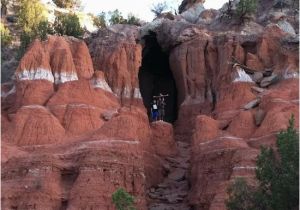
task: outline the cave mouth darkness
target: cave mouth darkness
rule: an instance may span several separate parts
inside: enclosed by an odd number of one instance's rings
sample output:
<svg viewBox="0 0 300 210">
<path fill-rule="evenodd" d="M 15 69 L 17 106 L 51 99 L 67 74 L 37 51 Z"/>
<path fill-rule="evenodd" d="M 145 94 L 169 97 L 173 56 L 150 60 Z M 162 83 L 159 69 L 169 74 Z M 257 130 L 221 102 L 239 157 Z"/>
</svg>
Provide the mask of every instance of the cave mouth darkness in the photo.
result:
<svg viewBox="0 0 300 210">
<path fill-rule="evenodd" d="M 140 68 L 138 76 L 140 89 L 144 104 L 146 108 L 148 113 L 149 119 L 151 119 L 151 107 L 153 100 L 153 96 L 158 96 L 159 94 L 168 95 L 165 99 L 166 104 L 165 109 L 165 114 L 164 121 L 172 123 L 177 119 L 177 91 L 174 78 L 169 65 L 169 54 L 163 51 L 157 41 L 156 34 L 153 32 L 148 33 L 150 34 L 144 36 L 145 45 L 142 52 L 142 64 Z"/>
</svg>

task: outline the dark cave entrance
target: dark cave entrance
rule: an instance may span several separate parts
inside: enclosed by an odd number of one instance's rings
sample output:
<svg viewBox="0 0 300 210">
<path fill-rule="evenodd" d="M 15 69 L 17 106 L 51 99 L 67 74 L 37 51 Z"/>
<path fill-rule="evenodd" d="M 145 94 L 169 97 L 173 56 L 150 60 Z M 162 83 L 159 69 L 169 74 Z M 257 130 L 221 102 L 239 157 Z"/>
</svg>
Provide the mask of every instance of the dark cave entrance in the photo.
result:
<svg viewBox="0 0 300 210">
<path fill-rule="evenodd" d="M 145 45 L 143 49 L 142 56 L 142 64 L 139 71 L 139 83 L 140 89 L 144 104 L 147 109 L 149 118 L 150 120 L 151 109 L 151 105 L 153 101 L 153 96 L 156 96 L 160 94 L 166 94 L 170 95 L 165 98 L 166 105 L 164 121 L 172 123 L 177 119 L 177 91 L 174 78 L 169 65 L 169 53 L 163 52 L 157 41 L 155 32 L 150 32 L 149 35 L 144 36 Z"/>
</svg>

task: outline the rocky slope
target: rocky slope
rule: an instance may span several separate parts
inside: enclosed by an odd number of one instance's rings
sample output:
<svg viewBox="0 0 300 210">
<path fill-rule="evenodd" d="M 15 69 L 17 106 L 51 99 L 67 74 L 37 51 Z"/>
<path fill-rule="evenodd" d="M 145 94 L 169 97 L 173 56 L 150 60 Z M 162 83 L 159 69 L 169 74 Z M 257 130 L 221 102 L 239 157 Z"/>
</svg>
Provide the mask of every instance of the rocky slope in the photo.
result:
<svg viewBox="0 0 300 210">
<path fill-rule="evenodd" d="M 137 209 L 225 209 L 226 188 L 235 177 L 242 176 L 255 183 L 255 159 L 262 144 L 274 146 L 277 132 L 286 128 L 291 114 L 295 115 L 297 128 L 299 119 L 298 36 L 282 25 L 282 19 L 271 21 L 265 25 L 258 21 L 250 21 L 229 31 L 224 27 L 225 32 L 220 31 L 221 23 L 217 24 L 218 12 L 199 9 L 202 5 L 202 0 L 193 5 L 190 1 L 184 1 L 181 13 L 172 20 L 162 17 L 140 28 L 134 26 L 118 25 L 99 31 L 84 41 L 68 37 L 49 36 L 47 41 L 41 42 L 37 40 L 31 44 L 15 72 L 15 81 L 2 85 L 1 135 L 2 139 L 2 209 L 114 209 L 110 196 L 118 187 L 122 187 L 135 196 Z M 160 93 L 170 93 L 167 103 L 175 110 L 165 114 L 177 120 L 172 124 L 165 122 L 149 122 L 148 115 L 152 95 Z M 154 53 L 161 53 L 167 60 L 156 59 Z M 191 23 L 190 16 L 202 19 Z"/>
</svg>

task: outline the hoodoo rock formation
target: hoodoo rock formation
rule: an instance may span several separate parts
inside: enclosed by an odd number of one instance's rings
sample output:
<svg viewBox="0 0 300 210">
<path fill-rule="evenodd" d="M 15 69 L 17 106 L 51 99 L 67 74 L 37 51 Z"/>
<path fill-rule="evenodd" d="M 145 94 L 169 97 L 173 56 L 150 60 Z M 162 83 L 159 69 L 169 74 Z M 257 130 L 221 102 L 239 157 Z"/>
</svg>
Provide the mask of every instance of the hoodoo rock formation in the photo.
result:
<svg viewBox="0 0 300 210">
<path fill-rule="evenodd" d="M 172 20 L 162 17 L 142 26 L 116 25 L 103 29 L 83 40 L 67 37 L 49 36 L 46 41 L 35 40 L 30 46 L 16 69 L 14 82 L 2 84 L 1 99 L 2 175 L 2 209 L 114 209 L 111 196 L 116 189 L 123 187 L 134 196 L 136 209 L 215 210 L 225 210 L 226 188 L 236 177 L 244 177 L 250 182 L 255 182 L 255 161 L 261 145 L 275 146 L 276 134 L 287 127 L 289 118 L 294 114 L 296 127 L 299 127 L 299 44 L 298 29 L 290 30 L 295 24 L 287 11 L 284 18 L 275 18 L 276 14 L 272 5 L 262 2 L 267 15 L 257 14 L 256 21 L 250 20 L 239 26 L 231 23 L 225 24 L 220 20 L 222 11 L 205 10 L 201 1 L 184 0 L 180 8 L 180 14 Z M 168 94 L 165 121 L 151 122 L 150 116 L 152 97 L 160 93 Z"/>
</svg>

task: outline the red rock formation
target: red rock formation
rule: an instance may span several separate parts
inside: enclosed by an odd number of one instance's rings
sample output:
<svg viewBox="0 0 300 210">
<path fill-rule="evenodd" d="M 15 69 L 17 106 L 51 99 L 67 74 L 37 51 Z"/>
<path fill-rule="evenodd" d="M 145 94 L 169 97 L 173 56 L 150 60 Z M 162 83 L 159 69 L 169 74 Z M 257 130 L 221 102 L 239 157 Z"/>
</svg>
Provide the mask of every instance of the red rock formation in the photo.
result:
<svg viewBox="0 0 300 210">
<path fill-rule="evenodd" d="M 162 180 L 164 172 L 162 166 L 163 163 L 161 158 L 156 154 L 155 148 L 158 147 L 159 143 L 154 143 L 155 139 L 157 141 L 157 135 L 163 135 L 163 132 L 168 132 L 169 128 L 167 127 L 161 129 L 160 133 L 154 135 L 154 139 L 151 141 L 152 134 L 145 111 L 140 110 L 132 107 L 132 109 L 124 108 L 120 109 L 120 114 L 104 124 L 101 128 L 95 131 L 89 139 L 96 140 L 116 138 L 119 139 L 123 139 L 127 141 L 137 141 L 141 143 L 141 147 L 144 153 L 143 157 L 144 161 L 143 163 L 144 165 L 146 177 L 146 182 L 148 187 L 157 184 Z M 174 154 L 173 150 L 170 151 Z M 173 144 L 170 142 L 171 146 Z M 168 141 L 168 139 L 165 140 Z"/>
<path fill-rule="evenodd" d="M 2 189 L 4 193 L 2 196 L 2 208 L 6 209 L 17 208 L 28 209 L 26 208 L 46 209 L 73 208 L 114 209 L 111 198 L 112 193 L 119 187 L 123 187 L 130 193 L 135 196 L 136 206 L 139 209 L 145 209 L 144 189 L 145 181 L 144 171 L 142 161 L 142 154 L 138 142 L 130 142 L 118 140 L 102 141 L 91 141 L 65 145 L 61 146 L 46 146 L 37 148 L 31 147 L 29 152 L 23 152 L 10 148 L 10 151 L 14 151 L 18 153 L 8 161 L 2 162 Z M 16 186 L 16 179 L 19 181 Z"/>
<path fill-rule="evenodd" d="M 232 103 L 219 102 L 223 108 L 218 110 L 231 110 L 218 112 L 215 117 L 217 121 L 201 115 L 197 117 L 192 146 L 192 163 L 191 176 L 192 188 L 190 194 L 190 202 L 194 205 L 196 209 L 226 209 L 224 202 L 227 197 L 226 189 L 229 183 L 237 176 L 245 176 L 250 182 L 254 182 L 255 159 L 259 152 L 260 145 L 275 145 L 276 139 L 276 133 L 287 128 L 288 122 L 293 112 L 295 116 L 296 127 L 298 127 L 298 121 L 299 115 L 298 106 L 298 80 L 294 79 L 290 79 L 281 82 L 262 93 L 253 92 L 250 96 L 261 97 L 261 101 L 260 106 L 249 111 L 243 111 L 239 109 L 242 103 L 235 103 L 234 97 L 227 96 L 226 98 L 232 100 Z M 260 126 L 255 126 L 255 117 L 253 113 L 258 109 L 262 109 L 267 112 Z M 247 92 L 252 92 L 249 90 L 250 84 L 237 83 L 240 87 L 240 93 L 243 93 L 243 87 L 248 89 Z M 226 118 L 228 126 L 221 126 L 225 129 L 222 131 L 218 129 L 218 122 L 223 122 Z M 236 97 L 241 99 L 248 94 L 244 94 Z M 228 89 L 228 92 L 235 91 L 234 89 Z"/>
<path fill-rule="evenodd" d="M 49 36 L 46 42 L 42 42 L 38 40 L 34 41 L 21 60 L 15 74 L 18 80 L 47 80 L 56 84 L 64 83 L 64 82 L 76 80 L 83 78 L 88 79 L 92 77 L 93 73 L 93 68 L 91 59 L 89 55 L 88 49 L 83 41 L 73 38 L 53 36 Z"/>
<path fill-rule="evenodd" d="M 168 123 L 160 121 L 151 124 L 151 129 L 153 137 L 151 139 L 151 143 L 154 147 L 155 153 L 160 156 L 165 157 L 171 157 L 176 155 L 177 153 L 177 149 L 175 143 L 172 125 Z"/>
<path fill-rule="evenodd" d="M 297 41 L 275 25 L 268 25 L 262 34 L 249 34 L 246 30 L 251 24 L 245 26 L 242 31 L 222 33 L 177 20 L 175 16 L 175 21 L 158 19 L 151 25 L 141 29 L 141 34 L 148 33 L 150 28 L 156 34 L 157 40 L 164 51 L 170 53 L 169 61 L 178 92 L 178 119 L 175 124 L 174 135 L 171 125 L 159 122 L 150 125 L 146 111 L 142 106 L 138 78 L 138 73 L 141 63 L 142 45 L 135 42 L 139 39 L 137 26 L 117 25 L 100 31 L 86 40 L 91 54 L 84 42 L 73 38 L 50 36 L 46 42 L 35 41 L 24 55 L 16 72 L 15 84 L 3 86 L 2 97 L 2 149 L 4 150 L 2 162 L 2 208 L 7 209 L 49 209 L 70 208 L 113 209 L 110 196 L 119 187 L 123 187 L 136 197 L 136 205 L 138 209 L 146 209 L 146 189 L 152 186 L 158 186 L 165 176 L 185 182 L 177 186 L 189 187 L 186 178 L 189 178 L 191 188 L 188 195 L 188 201 L 177 194 L 175 198 L 191 204 L 197 209 L 225 209 L 226 189 L 229 183 L 238 176 L 243 176 L 254 183 L 255 159 L 261 145 L 275 145 L 276 133 L 287 127 L 288 120 L 293 112 L 298 126 L 299 113 L 298 80 L 298 48 L 294 48 Z M 265 89 L 258 88 L 249 75 L 242 69 L 231 64 L 233 55 L 239 62 L 257 70 L 271 68 L 280 77 L 278 84 L 272 84 Z M 169 167 L 165 163 L 166 156 L 177 155 L 174 136 L 185 150 L 180 155 L 181 164 L 174 164 L 171 168 L 176 170 L 168 174 Z M 246 104 L 258 99 L 256 106 L 245 108 Z M 184 1 L 186 9 L 193 4 L 189 1 Z M 189 189 L 181 189 L 176 192 L 186 193 Z M 204 17 L 211 18 L 210 14 L 203 13 Z M 192 156 L 189 162 L 189 153 L 191 149 Z M 190 163 L 192 169 L 187 172 Z M 260 122 L 256 123 L 259 114 Z M 192 149 L 188 148 L 191 141 Z"/>
<path fill-rule="evenodd" d="M 31 105 L 27 106 L 24 106 L 17 111 L 14 123 L 15 127 L 14 131 L 15 135 L 14 136 L 13 143 L 17 145 L 35 145 L 56 143 L 57 142 L 61 142 L 64 135 L 65 131 L 61 124 L 59 122 L 45 107 L 37 105 Z"/>
<path fill-rule="evenodd" d="M 71 38 L 50 36 L 46 42 L 35 41 L 24 55 L 15 74 L 17 79 L 13 85 L 5 85 L 2 94 L 2 129 L 6 130 L 1 134 L 3 142 L 2 147 L 5 151 L 2 155 L 2 163 L 5 171 L 2 175 L 2 189 L 5 194 L 2 198 L 2 207 L 6 209 L 17 208 L 26 209 L 30 208 L 43 209 L 76 208 L 113 209 L 111 198 L 112 193 L 119 187 L 123 187 L 136 197 L 136 208 L 145 210 L 145 190 L 144 186 L 158 183 L 163 175 L 161 158 L 155 155 L 150 144 L 151 132 L 147 117 L 144 109 L 135 109 L 130 112 L 121 109 L 119 118 L 114 115 L 110 118 L 104 118 L 103 114 L 112 111 L 117 112 L 120 107 L 119 101 L 100 71 L 94 72 L 89 52 L 84 42 Z M 14 182 L 22 176 L 22 180 L 17 187 Z M 104 138 L 100 138 L 97 134 L 99 130 Z M 89 138 L 94 134 L 97 138 Z M 120 129 L 115 130 L 118 124 Z M 145 177 L 147 173 L 147 184 Z"/>
<path fill-rule="evenodd" d="M 95 69 L 98 69 L 104 72 L 105 78 L 115 94 L 121 98 L 122 104 L 130 104 L 132 100 L 141 99 L 138 80 L 138 73 L 141 62 L 141 55 L 142 49 L 141 45 L 136 43 L 138 36 L 138 31 L 136 26 L 120 25 L 116 25 L 108 29 L 99 30 L 97 35 L 86 40 L 89 47 Z"/>
</svg>

